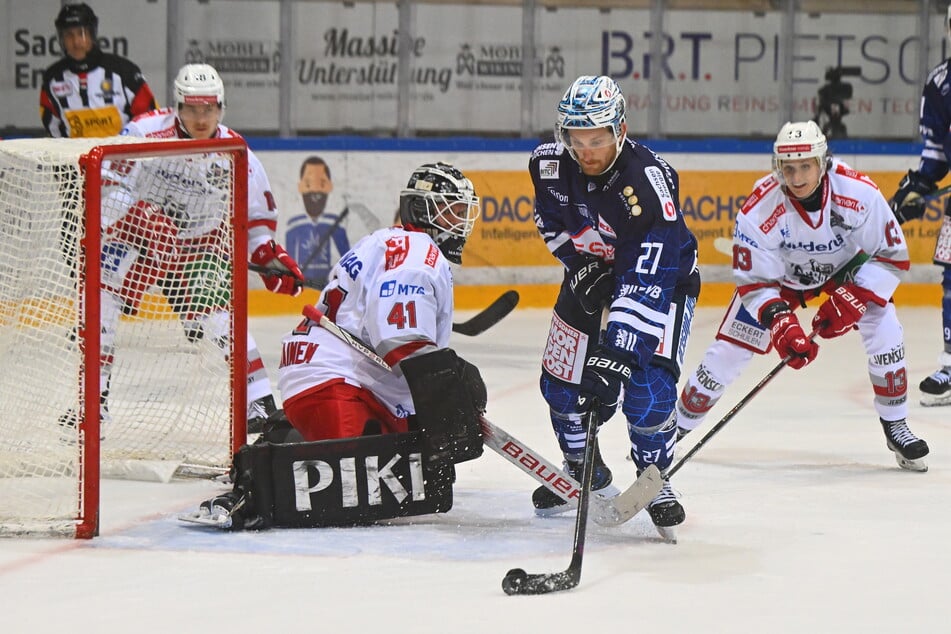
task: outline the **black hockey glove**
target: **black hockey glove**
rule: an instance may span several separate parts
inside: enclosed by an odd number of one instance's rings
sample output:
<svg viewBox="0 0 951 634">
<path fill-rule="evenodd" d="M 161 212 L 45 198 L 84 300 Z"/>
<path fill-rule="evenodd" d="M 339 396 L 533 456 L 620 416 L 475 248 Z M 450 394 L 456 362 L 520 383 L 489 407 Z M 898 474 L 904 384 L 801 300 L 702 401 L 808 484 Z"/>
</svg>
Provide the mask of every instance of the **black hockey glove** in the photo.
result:
<svg viewBox="0 0 951 634">
<path fill-rule="evenodd" d="M 616 411 L 620 398 L 621 389 L 629 383 L 632 375 L 632 370 L 627 360 L 622 358 L 619 353 L 600 346 L 586 360 L 579 388 L 578 409 L 581 414 L 587 414 L 591 409 L 595 400 L 599 402 L 600 406 L 598 414 L 602 422 L 607 421 Z"/>
<path fill-rule="evenodd" d="M 582 308 L 588 315 L 593 315 L 601 311 L 604 305 L 614 293 L 615 282 L 611 266 L 593 255 L 582 255 L 569 270 L 569 285 Z"/>
<path fill-rule="evenodd" d="M 936 191 L 936 184 L 919 172 L 910 169 L 904 178 L 900 181 L 898 189 L 889 202 L 890 206 L 900 225 L 909 220 L 921 218 L 925 212 L 926 202 L 925 198 Z"/>
<path fill-rule="evenodd" d="M 457 370 L 467 393 L 472 402 L 473 408 L 480 414 L 484 414 L 487 406 L 487 389 L 480 372 L 478 368 L 461 357 L 457 357 Z"/>
</svg>

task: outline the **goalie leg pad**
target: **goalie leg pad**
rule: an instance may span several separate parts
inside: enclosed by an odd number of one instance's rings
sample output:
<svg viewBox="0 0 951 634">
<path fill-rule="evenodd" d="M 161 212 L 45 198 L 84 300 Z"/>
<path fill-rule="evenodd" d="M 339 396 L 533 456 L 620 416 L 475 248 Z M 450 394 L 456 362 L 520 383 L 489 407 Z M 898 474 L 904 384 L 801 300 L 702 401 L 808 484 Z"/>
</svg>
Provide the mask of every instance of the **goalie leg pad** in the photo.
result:
<svg viewBox="0 0 951 634">
<path fill-rule="evenodd" d="M 275 445 L 267 443 L 243 447 L 236 455 L 237 474 L 234 494 L 247 496 L 240 517 L 233 517 L 232 530 L 272 526 L 297 528 L 365 525 L 376 521 L 400 517 L 445 512 L 452 508 L 452 467 L 450 463 L 433 459 L 426 451 L 419 431 L 348 439 Z"/>
<path fill-rule="evenodd" d="M 486 409 L 486 387 L 477 368 L 457 356 L 453 350 L 448 348 L 403 360 L 400 365 L 409 386 L 416 412 L 416 420 L 432 453 L 454 463 L 475 459 L 482 455 L 483 449 L 480 416 Z"/>
</svg>

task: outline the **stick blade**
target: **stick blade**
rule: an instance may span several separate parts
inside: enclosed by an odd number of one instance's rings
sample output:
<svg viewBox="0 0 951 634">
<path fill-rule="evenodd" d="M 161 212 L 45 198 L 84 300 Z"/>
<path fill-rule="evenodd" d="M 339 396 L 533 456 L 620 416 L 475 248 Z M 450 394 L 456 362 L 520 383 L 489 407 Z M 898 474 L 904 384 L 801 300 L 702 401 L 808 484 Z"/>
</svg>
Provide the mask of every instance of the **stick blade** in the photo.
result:
<svg viewBox="0 0 951 634">
<path fill-rule="evenodd" d="M 482 311 L 467 321 L 460 323 L 454 323 L 452 327 L 453 332 L 468 336 L 476 336 L 486 331 L 504 318 L 517 306 L 520 298 L 518 292 L 513 289 L 505 292 Z"/>
<path fill-rule="evenodd" d="M 630 487 L 618 495 L 607 499 L 602 502 L 596 502 L 594 518 L 595 522 L 602 526 L 617 526 L 628 521 L 645 508 L 659 493 L 663 485 L 663 478 L 656 465 L 651 464 L 641 473 Z M 594 503 L 597 497 L 592 497 Z"/>
<path fill-rule="evenodd" d="M 509 571 L 502 580 L 503 591 L 508 595 L 533 595 L 546 594 L 570 589 L 576 587 L 580 580 L 580 570 L 570 568 L 562 572 L 546 574 L 528 574 L 523 569 L 517 568 Z"/>
</svg>

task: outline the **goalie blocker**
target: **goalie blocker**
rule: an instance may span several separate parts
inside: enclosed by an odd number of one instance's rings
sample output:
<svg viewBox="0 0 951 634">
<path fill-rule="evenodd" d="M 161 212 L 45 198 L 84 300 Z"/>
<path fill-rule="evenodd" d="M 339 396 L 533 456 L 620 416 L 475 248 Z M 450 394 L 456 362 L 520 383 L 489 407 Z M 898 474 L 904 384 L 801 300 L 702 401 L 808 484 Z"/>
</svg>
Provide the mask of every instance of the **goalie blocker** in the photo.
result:
<svg viewBox="0 0 951 634">
<path fill-rule="evenodd" d="M 480 418 L 486 407 L 486 388 L 477 368 L 457 356 L 450 348 L 402 361 L 400 365 L 409 385 L 417 411 L 408 433 L 374 435 L 313 442 L 276 443 L 271 440 L 286 439 L 288 429 L 273 425 L 266 429 L 263 442 L 242 447 L 235 456 L 234 490 L 204 504 L 202 512 L 181 516 L 181 520 L 239 530 L 257 530 L 273 527 L 324 527 L 361 525 L 398 517 L 447 512 L 452 506 L 453 464 L 480 457 L 483 451 Z"/>
</svg>

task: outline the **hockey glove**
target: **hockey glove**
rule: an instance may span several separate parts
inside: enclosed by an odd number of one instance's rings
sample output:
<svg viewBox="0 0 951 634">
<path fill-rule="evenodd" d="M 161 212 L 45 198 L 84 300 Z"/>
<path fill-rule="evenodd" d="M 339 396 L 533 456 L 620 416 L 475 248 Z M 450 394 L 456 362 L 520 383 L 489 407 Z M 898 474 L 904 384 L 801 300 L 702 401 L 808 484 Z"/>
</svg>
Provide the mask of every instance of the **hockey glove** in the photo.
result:
<svg viewBox="0 0 951 634">
<path fill-rule="evenodd" d="M 788 365 L 795 369 L 803 368 L 816 358 L 819 346 L 806 335 L 802 328 L 798 319 L 785 302 L 778 302 L 772 306 L 767 307 L 764 312 L 771 312 L 771 317 L 763 318 L 761 322 L 769 322 L 772 343 L 779 355 L 783 358 L 790 358 Z"/>
<path fill-rule="evenodd" d="M 606 421 L 613 415 L 619 404 L 621 389 L 629 383 L 632 375 L 632 370 L 627 360 L 622 358 L 619 353 L 601 346 L 587 358 L 580 382 L 578 401 L 578 411 L 583 415 L 589 413 L 596 399 L 600 404 L 599 417 L 602 422 Z"/>
<path fill-rule="evenodd" d="M 267 289 L 273 292 L 297 296 L 302 292 L 304 281 L 304 276 L 298 265 L 285 249 L 272 240 L 271 240 L 255 249 L 251 256 L 251 263 L 264 267 L 275 268 L 288 271 L 287 273 L 277 274 L 260 274 Z"/>
<path fill-rule="evenodd" d="M 602 260 L 592 255 L 581 255 L 569 270 L 569 286 L 584 311 L 589 315 L 593 315 L 601 311 L 605 303 L 613 294 L 615 283 L 614 277 L 610 266 Z"/>
<path fill-rule="evenodd" d="M 912 219 L 920 218 L 925 214 L 926 197 L 936 191 L 936 185 L 927 177 L 913 170 L 909 170 L 905 177 L 900 181 L 898 189 L 889 202 L 890 207 L 900 224 Z"/>
<path fill-rule="evenodd" d="M 144 201 L 139 201 L 130 207 L 127 213 L 115 223 L 107 228 L 103 236 L 105 240 L 119 242 L 135 248 L 144 256 L 160 264 L 177 252 L 178 229 L 159 207 Z"/>
<path fill-rule="evenodd" d="M 842 335 L 854 328 L 857 328 L 856 324 L 866 312 L 868 303 L 874 296 L 871 292 L 853 284 L 845 284 L 836 288 L 819 308 L 813 319 L 813 327 L 822 338 L 830 339 Z"/>
</svg>

